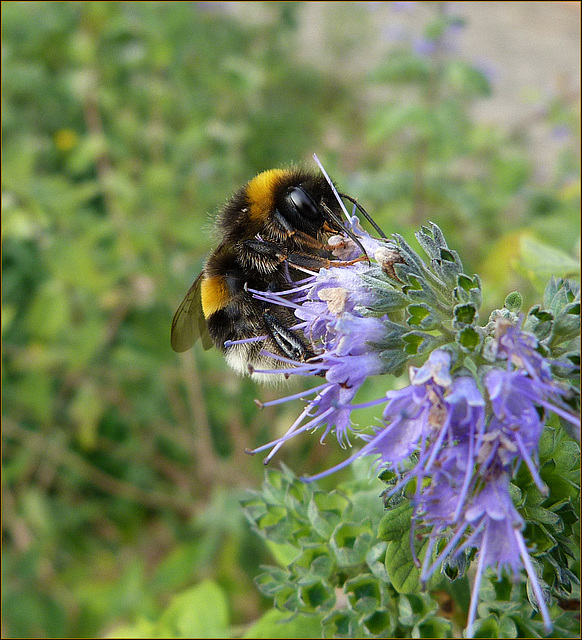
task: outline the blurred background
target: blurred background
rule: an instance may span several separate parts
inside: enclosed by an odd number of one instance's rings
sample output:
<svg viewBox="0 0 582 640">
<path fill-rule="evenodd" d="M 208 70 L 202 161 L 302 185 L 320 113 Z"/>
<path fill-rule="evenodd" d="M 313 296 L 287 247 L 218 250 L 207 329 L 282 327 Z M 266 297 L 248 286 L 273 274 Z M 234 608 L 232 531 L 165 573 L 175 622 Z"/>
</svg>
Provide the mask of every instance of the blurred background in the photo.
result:
<svg viewBox="0 0 582 640">
<path fill-rule="evenodd" d="M 485 301 L 482 320 L 516 288 L 530 305 L 539 301 L 549 275 L 577 277 L 579 269 L 580 147 L 580 3 L 263 2 L 2 2 L 2 306 L 3 466 L 2 637 L 88 637 L 137 633 L 141 621 L 156 620 L 192 585 L 211 585 L 225 609 L 224 634 L 241 635 L 271 604 L 257 592 L 252 580 L 270 554 L 245 523 L 237 503 L 245 490 L 259 486 L 264 472 L 261 461 L 243 452 L 283 433 L 302 408 L 299 402 L 258 411 L 253 398 L 266 401 L 298 390 L 259 388 L 231 372 L 218 353 L 197 348 L 179 357 L 168 345 L 172 316 L 213 245 L 212 216 L 231 193 L 261 170 L 302 163 L 313 168 L 314 151 L 343 190 L 359 199 L 387 233 L 401 232 L 415 248 L 414 231 L 430 219 L 439 225 L 469 272 L 482 276 Z M 276 457 L 299 474 L 325 469 L 346 455 L 330 438 L 326 447 L 307 437 L 289 443 Z M 377 398 L 396 382 L 384 378 L 371 383 L 365 392 Z M 375 420 L 363 412 L 361 425 Z"/>
</svg>

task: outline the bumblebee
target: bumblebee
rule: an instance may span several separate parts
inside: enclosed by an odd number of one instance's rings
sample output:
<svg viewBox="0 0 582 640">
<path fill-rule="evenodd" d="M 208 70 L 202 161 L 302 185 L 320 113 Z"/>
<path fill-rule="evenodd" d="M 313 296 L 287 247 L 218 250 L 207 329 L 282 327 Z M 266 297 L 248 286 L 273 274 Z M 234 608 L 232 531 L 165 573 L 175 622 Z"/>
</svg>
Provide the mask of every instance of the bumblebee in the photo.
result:
<svg viewBox="0 0 582 640">
<path fill-rule="evenodd" d="M 201 274 L 197 277 L 174 315 L 171 330 L 171 346 L 177 352 L 187 351 L 200 338 L 205 351 L 214 345 L 224 353 L 228 364 L 238 372 L 260 380 L 273 375 L 254 371 L 281 368 L 281 362 L 263 352 L 302 362 L 316 357 L 314 348 L 301 332 L 293 329 L 298 320 L 290 308 L 257 300 L 249 290 L 278 291 L 287 289 L 304 276 L 303 270 L 317 271 L 322 267 L 338 264 L 327 241 L 334 233 L 347 235 L 359 245 L 366 260 L 365 251 L 358 239 L 341 221 L 341 206 L 325 176 L 300 169 L 276 169 L 262 172 L 237 191 L 227 202 L 219 213 L 216 226 L 221 242 L 206 260 Z M 338 194 L 357 206 L 380 234 L 385 237 L 381 230 L 360 205 L 350 195 Z"/>
</svg>

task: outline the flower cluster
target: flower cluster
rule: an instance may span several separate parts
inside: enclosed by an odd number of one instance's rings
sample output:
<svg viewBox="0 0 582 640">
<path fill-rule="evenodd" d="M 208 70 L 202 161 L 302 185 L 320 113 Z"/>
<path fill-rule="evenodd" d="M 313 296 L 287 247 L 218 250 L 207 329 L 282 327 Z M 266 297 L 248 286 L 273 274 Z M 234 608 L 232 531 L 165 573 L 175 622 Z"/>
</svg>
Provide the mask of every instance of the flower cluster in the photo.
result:
<svg viewBox="0 0 582 640">
<path fill-rule="evenodd" d="M 547 295 L 548 309 L 533 308 L 525 318 L 518 314 L 521 301 L 518 293 L 506 299 L 506 307 L 493 313 L 486 327 L 478 324 L 481 294 L 479 277 L 465 275 L 458 255 L 448 247 L 438 226 L 423 227 L 416 236 L 431 262 L 427 265 L 399 235 L 389 242 L 367 236 L 354 216 L 349 221 L 373 261 L 322 269 L 288 293 L 258 293 L 271 304 L 294 305 L 299 328 L 320 349 L 317 357 L 308 362 L 281 362 L 287 374 L 325 376 L 325 382 L 307 392 L 276 400 L 272 404 L 313 396 L 285 435 L 249 453 L 270 450 L 266 463 L 287 440 L 305 431 L 323 429 L 322 440 L 332 431 L 343 447 L 350 445 L 350 432 L 366 444 L 338 465 L 304 480 L 312 482 L 348 465 L 361 456 L 371 455 L 378 467 L 393 471 L 396 479 L 385 498 L 407 489 L 414 506 L 413 526 L 429 532 L 429 542 L 423 558 L 417 560 L 425 583 L 439 566 L 456 562 L 471 549 L 477 549 L 477 576 L 469 610 L 468 634 L 476 617 L 480 580 L 487 567 L 517 575 L 524 567 L 547 630 L 552 627 L 543 589 L 523 538 L 524 521 L 512 501 L 511 480 L 518 466 L 525 464 L 540 492 L 547 492 L 537 468 L 538 445 L 547 417 L 552 412 L 579 431 L 580 422 L 572 407 L 573 385 L 562 382 L 576 373 L 579 354 L 569 349 L 579 329 L 579 290 L 571 281 L 551 281 Z M 401 373 L 409 363 L 410 384 L 365 404 L 355 403 L 357 391 L 369 376 Z M 352 411 L 371 404 L 382 408 L 382 423 L 360 432 L 352 423 Z M 352 260 L 355 250 L 347 240 L 336 241 L 336 254 L 340 260 Z M 422 366 L 412 366 L 416 358 Z"/>
</svg>

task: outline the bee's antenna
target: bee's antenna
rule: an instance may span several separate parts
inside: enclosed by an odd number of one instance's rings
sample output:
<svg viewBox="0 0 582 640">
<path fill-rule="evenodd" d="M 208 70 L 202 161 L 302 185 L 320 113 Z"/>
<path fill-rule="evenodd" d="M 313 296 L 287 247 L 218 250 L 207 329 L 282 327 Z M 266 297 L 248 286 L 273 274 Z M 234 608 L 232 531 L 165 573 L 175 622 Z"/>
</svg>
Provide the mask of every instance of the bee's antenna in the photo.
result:
<svg viewBox="0 0 582 640">
<path fill-rule="evenodd" d="M 358 209 L 361 212 L 383 239 L 386 239 L 387 237 L 379 226 L 361 205 L 357 201 L 357 200 L 348 195 L 343 193 L 338 193 L 341 197 L 346 199 L 355 205 Z"/>
<path fill-rule="evenodd" d="M 337 200 L 349 224 L 351 221 L 351 217 L 346 208 L 333 182 L 327 173 L 325 169 L 314 152 L 313 157 L 329 185 Z"/>
<path fill-rule="evenodd" d="M 382 230 L 362 206 L 357 201 L 357 200 L 346 194 L 340 193 L 337 191 L 333 182 L 325 170 L 322 164 L 316 154 L 313 154 L 314 159 L 332 190 L 336 196 L 341 207 L 348 221 L 351 222 L 351 216 L 349 215 L 341 198 L 345 198 L 356 206 L 379 234 L 385 240 L 387 237 Z M 349 236 L 353 239 L 361 246 L 361 244 L 351 236 Z"/>
</svg>

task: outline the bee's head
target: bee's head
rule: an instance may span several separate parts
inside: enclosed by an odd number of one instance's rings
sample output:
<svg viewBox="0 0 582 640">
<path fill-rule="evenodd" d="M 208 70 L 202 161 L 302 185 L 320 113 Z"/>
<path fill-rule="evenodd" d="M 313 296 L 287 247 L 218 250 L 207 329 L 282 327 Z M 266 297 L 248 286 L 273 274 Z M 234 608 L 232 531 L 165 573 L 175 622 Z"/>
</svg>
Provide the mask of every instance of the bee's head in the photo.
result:
<svg viewBox="0 0 582 640">
<path fill-rule="evenodd" d="M 275 221 L 288 231 L 297 230 L 316 238 L 320 237 L 326 222 L 337 232 L 341 231 L 327 213 L 330 208 L 339 210 L 339 206 L 330 187 L 323 178 L 305 171 L 290 171 L 279 184 L 275 196 L 273 215 Z"/>
</svg>

